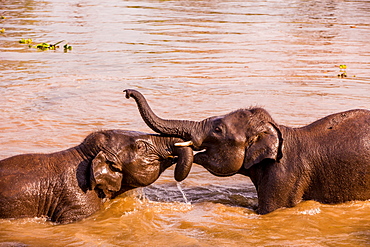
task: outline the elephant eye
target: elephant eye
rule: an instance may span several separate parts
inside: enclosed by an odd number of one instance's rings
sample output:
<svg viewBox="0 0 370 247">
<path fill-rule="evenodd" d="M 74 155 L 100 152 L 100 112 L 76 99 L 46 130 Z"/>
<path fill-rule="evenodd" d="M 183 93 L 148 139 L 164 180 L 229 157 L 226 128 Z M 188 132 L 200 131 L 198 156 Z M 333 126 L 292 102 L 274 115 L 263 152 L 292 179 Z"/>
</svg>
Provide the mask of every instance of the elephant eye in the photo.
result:
<svg viewBox="0 0 370 247">
<path fill-rule="evenodd" d="M 221 133 L 222 131 L 223 130 L 219 127 L 215 127 L 214 130 L 216 133 Z"/>
<path fill-rule="evenodd" d="M 140 150 L 143 148 L 144 148 L 144 144 L 140 142 L 137 144 L 137 149 Z"/>
<path fill-rule="evenodd" d="M 138 143 L 137 141 L 136 147 L 138 151 L 145 151 L 147 148 L 147 143 L 143 142 L 144 141 L 139 141 Z"/>
<path fill-rule="evenodd" d="M 106 161 L 106 162 L 111 170 L 114 172 L 119 172 L 122 170 L 118 168 L 115 162 L 114 162 L 107 160 Z"/>
</svg>

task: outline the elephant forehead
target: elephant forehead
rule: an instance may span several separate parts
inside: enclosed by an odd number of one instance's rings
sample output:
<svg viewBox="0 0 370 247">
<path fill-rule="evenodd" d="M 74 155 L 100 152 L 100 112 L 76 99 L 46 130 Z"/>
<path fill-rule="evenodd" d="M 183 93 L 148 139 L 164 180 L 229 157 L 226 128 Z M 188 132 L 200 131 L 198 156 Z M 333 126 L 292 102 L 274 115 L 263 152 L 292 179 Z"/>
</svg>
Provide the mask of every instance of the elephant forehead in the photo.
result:
<svg viewBox="0 0 370 247">
<path fill-rule="evenodd" d="M 151 134 L 150 134 L 143 132 L 138 131 L 122 130 L 106 130 L 105 133 L 111 140 L 118 140 L 116 139 L 125 140 L 135 140 L 139 138 L 145 139 L 149 139 Z"/>
<path fill-rule="evenodd" d="M 107 130 L 104 132 L 108 133 L 122 135 L 133 136 L 142 135 L 146 134 L 146 133 L 138 131 L 126 130 L 116 129 L 112 129 L 114 130 Z"/>
<path fill-rule="evenodd" d="M 226 115 L 225 115 L 223 119 L 225 123 L 227 123 L 231 125 L 242 125 L 248 122 L 251 117 L 251 115 L 249 111 L 245 110 L 239 110 Z"/>
<path fill-rule="evenodd" d="M 222 124 L 227 127 L 227 132 L 232 135 L 239 136 L 237 135 L 241 135 L 245 136 L 246 128 L 247 130 L 249 125 L 249 120 L 246 118 L 241 118 L 238 116 L 228 116 L 228 117 L 223 119 Z"/>
<path fill-rule="evenodd" d="M 131 131 L 115 131 L 110 133 L 107 144 L 111 147 L 116 147 L 118 150 L 128 148 L 132 148 L 135 143 L 139 141 L 148 142 L 146 143 L 152 144 L 150 134 L 145 133 L 141 132 Z"/>
</svg>

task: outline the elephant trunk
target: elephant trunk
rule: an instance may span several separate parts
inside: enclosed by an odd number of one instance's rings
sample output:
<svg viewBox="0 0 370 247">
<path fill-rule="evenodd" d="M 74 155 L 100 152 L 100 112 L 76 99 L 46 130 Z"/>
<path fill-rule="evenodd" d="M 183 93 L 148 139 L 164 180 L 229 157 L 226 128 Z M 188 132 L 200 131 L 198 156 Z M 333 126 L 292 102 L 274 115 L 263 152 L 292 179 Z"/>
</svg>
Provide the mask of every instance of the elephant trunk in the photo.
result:
<svg viewBox="0 0 370 247">
<path fill-rule="evenodd" d="M 181 182 L 187 177 L 190 172 L 193 163 L 194 157 L 192 148 L 187 146 L 185 147 L 180 146 L 180 147 L 175 144 L 183 140 L 179 138 L 169 137 L 164 138 L 164 137 L 155 134 L 151 135 L 153 143 L 159 157 L 163 159 L 166 159 L 170 157 L 173 158 L 176 156 L 178 158 L 171 160 L 176 162 L 174 174 L 176 181 Z M 165 164 L 161 168 L 161 173 L 174 163 L 171 162 L 171 164 Z"/>
<path fill-rule="evenodd" d="M 145 123 L 155 132 L 167 135 L 181 138 L 185 140 L 191 140 L 192 142 L 186 145 L 194 145 L 194 147 L 198 147 L 201 145 L 201 141 L 194 137 L 192 134 L 196 129 L 200 127 L 201 122 L 192 121 L 184 120 L 171 120 L 163 119 L 159 117 L 152 111 L 145 98 L 141 93 L 135 90 L 129 89 L 123 90 L 126 94 L 126 98 L 134 98 L 138 106 L 141 115 Z"/>
<path fill-rule="evenodd" d="M 176 181 L 180 182 L 184 180 L 188 175 L 190 172 L 192 165 L 194 157 L 193 154 L 193 150 L 189 147 L 178 147 L 176 148 L 175 149 L 174 154 L 178 156 L 177 164 L 176 164 L 175 168 L 175 172 L 174 176 Z"/>
</svg>

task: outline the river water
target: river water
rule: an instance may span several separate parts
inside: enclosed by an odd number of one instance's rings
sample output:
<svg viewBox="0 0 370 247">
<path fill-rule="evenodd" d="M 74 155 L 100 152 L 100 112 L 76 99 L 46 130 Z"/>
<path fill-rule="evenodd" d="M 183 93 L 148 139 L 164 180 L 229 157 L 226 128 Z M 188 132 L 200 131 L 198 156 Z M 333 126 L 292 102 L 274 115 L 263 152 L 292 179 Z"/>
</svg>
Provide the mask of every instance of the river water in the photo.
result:
<svg viewBox="0 0 370 247">
<path fill-rule="evenodd" d="M 125 129 L 152 132 L 141 119 L 133 100 L 124 99 L 123 90 L 129 88 L 140 90 L 146 97 L 156 113 L 165 118 L 200 120 L 210 116 L 224 114 L 239 108 L 261 106 L 267 109 L 278 123 L 290 126 L 301 126 L 332 113 L 357 108 L 370 109 L 370 1 L 358 0 L 222 0 L 113 0 L 109 1 L 71 0 L 0 0 L 0 30 L 0 115 L 0 159 L 21 153 L 42 152 L 53 152 L 77 145 L 91 132 L 102 129 Z M 215 177 L 199 166 L 194 165 L 188 178 L 178 187 L 173 178 L 173 168 L 168 169 L 152 186 L 132 191 L 106 203 L 104 209 L 82 221 L 66 225 L 56 225 L 41 219 L 0 220 L 0 242 L 24 243 L 29 246 L 363 246 L 370 245 L 370 201 L 328 205 L 310 201 L 304 202 L 293 208 L 279 210 L 264 216 L 257 215 L 253 210 L 257 203 L 256 192 L 249 178 L 240 175 L 224 178 Z M 20 39 L 33 39 L 33 45 L 44 42 L 53 43 L 64 40 L 59 49 L 42 51 L 19 43 Z M 67 43 L 74 48 L 64 53 L 62 46 Z"/>
</svg>

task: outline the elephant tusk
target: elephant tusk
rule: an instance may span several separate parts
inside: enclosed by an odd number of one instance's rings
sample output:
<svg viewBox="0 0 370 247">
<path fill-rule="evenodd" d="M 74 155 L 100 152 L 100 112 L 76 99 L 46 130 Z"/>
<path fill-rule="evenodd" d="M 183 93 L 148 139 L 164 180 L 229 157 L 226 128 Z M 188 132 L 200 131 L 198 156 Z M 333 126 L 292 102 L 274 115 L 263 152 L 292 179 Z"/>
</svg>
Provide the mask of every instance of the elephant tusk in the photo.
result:
<svg viewBox="0 0 370 247">
<path fill-rule="evenodd" d="M 193 142 L 192 141 L 188 141 L 186 142 L 182 142 L 173 144 L 176 146 L 187 147 L 193 145 Z"/>
</svg>

